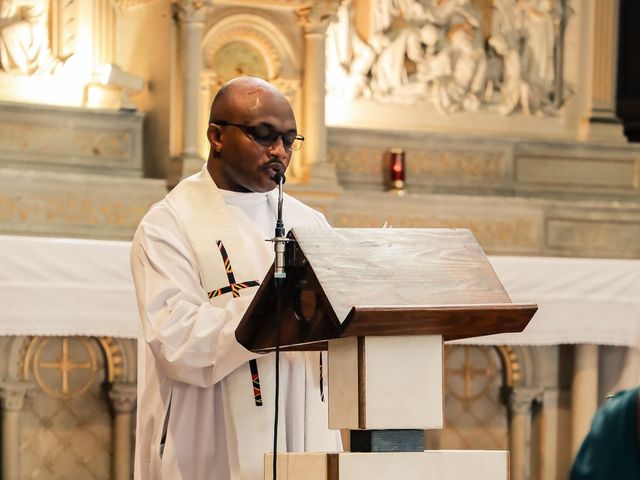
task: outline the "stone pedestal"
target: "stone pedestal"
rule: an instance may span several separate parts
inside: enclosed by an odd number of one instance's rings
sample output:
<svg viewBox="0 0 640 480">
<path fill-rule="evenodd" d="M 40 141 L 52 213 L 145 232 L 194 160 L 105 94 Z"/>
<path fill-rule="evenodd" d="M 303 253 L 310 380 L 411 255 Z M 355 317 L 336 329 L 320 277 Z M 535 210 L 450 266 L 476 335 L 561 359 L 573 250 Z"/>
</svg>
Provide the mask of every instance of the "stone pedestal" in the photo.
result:
<svg viewBox="0 0 640 480">
<path fill-rule="evenodd" d="M 505 451 L 424 451 L 422 429 L 443 428 L 443 338 L 438 335 L 413 336 L 387 336 L 349 337 L 329 341 L 329 427 L 333 429 L 348 429 L 360 433 L 351 437 L 351 446 L 355 440 L 359 442 L 358 452 L 333 453 L 286 453 L 277 455 L 277 478 L 289 480 L 354 480 L 359 479 L 380 480 L 392 478 L 413 479 L 463 480 L 480 479 L 506 480 L 509 475 L 509 454 Z M 273 454 L 265 454 L 265 480 L 272 479 Z"/>
</svg>

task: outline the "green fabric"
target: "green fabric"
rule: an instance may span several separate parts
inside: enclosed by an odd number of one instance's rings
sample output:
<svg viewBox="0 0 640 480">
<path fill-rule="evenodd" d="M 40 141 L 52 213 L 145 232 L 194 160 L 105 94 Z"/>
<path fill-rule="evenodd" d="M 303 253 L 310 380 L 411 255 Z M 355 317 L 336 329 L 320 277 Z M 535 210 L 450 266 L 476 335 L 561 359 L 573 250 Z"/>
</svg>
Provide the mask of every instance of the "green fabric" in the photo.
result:
<svg viewBox="0 0 640 480">
<path fill-rule="evenodd" d="M 593 419 L 590 430 L 577 455 L 571 470 L 570 480 L 611 480 L 615 479 L 630 480 L 640 480 L 640 453 L 638 439 L 638 417 L 637 404 L 640 387 L 620 392 L 608 400 L 606 404 L 598 410 Z"/>
</svg>

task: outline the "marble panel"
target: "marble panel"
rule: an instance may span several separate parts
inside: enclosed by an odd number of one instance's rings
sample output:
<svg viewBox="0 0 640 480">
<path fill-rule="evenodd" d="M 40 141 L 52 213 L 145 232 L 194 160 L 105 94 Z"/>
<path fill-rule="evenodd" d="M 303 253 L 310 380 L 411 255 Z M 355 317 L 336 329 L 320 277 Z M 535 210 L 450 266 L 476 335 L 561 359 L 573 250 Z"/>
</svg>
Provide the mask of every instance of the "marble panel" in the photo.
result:
<svg viewBox="0 0 640 480">
<path fill-rule="evenodd" d="M 561 255 L 567 252 L 577 256 L 603 257 L 640 258 L 640 221 L 627 219 L 596 220 L 587 218 L 558 218 L 550 217 L 547 222 L 546 242 L 550 250 Z"/>
<path fill-rule="evenodd" d="M 592 189 L 604 189 L 621 192 L 638 192 L 638 161 L 633 158 L 611 160 L 606 158 L 565 158 L 537 156 L 524 156 L 516 159 L 516 180 L 521 183 L 531 185 L 536 185 L 540 188 L 560 188 L 585 190 Z"/>
<path fill-rule="evenodd" d="M 433 133 L 406 132 L 402 135 L 392 132 L 374 132 L 361 130 L 332 128 L 329 135 L 328 161 L 335 166 L 340 185 L 348 189 L 371 190 L 386 190 L 388 173 L 384 158 L 391 148 L 401 148 L 405 151 L 406 165 L 406 187 L 408 191 L 418 193 L 437 193 L 508 197 L 519 196 L 543 198 L 572 199 L 582 201 L 590 199 L 619 200 L 640 199 L 640 146 L 553 140 L 525 140 L 492 136 L 481 137 Z"/>
<path fill-rule="evenodd" d="M 117 111 L 93 110 L 67 107 L 27 105 L 0 102 L 0 166 L 13 168 L 44 169 L 54 171 L 84 172 L 123 176 L 142 176 L 143 161 L 142 142 L 144 113 Z"/>
<path fill-rule="evenodd" d="M 538 254 L 543 247 L 544 211 L 544 203 L 515 198 L 507 200 L 496 197 L 483 197 L 410 194 L 398 196 L 390 192 L 381 193 L 365 192 L 350 192 L 344 194 L 335 205 L 329 216 L 333 226 L 340 227 L 382 227 L 385 223 L 394 227 L 422 227 L 469 228 L 487 253 L 518 254 Z"/>
<path fill-rule="evenodd" d="M 0 169 L 0 233 L 9 234 L 65 236 L 78 236 L 88 238 L 130 239 L 141 218 L 151 205 L 162 198 L 166 191 L 164 181 L 72 173 L 41 172 L 21 170 Z"/>
</svg>

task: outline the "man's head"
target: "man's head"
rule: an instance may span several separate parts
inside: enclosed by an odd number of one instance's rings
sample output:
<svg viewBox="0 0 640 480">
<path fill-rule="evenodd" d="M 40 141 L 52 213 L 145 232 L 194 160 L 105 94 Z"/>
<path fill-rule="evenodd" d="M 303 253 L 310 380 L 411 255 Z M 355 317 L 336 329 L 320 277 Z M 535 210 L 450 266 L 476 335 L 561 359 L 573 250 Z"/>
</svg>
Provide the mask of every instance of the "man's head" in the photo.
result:
<svg viewBox="0 0 640 480">
<path fill-rule="evenodd" d="M 278 172 L 284 172 L 288 166 L 291 156 L 291 149 L 296 147 L 300 140 L 294 140 L 297 135 L 296 123 L 292 109 L 286 98 L 276 89 L 264 80 L 252 77 L 240 77 L 227 82 L 217 94 L 212 104 L 207 135 L 211 146 L 207 168 L 218 188 L 235 191 L 267 192 L 277 186 L 272 177 Z"/>
</svg>

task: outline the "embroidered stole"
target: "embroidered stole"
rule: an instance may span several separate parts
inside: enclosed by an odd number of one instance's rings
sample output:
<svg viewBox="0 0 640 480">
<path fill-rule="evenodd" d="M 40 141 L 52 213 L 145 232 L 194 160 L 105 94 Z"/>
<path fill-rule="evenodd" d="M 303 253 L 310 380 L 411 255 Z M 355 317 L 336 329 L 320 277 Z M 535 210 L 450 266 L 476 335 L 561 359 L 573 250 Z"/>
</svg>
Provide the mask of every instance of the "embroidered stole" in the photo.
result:
<svg viewBox="0 0 640 480">
<path fill-rule="evenodd" d="M 254 266 L 247 260 L 246 245 L 234 219 L 219 190 L 211 178 L 205 164 L 200 172 L 183 180 L 166 196 L 167 202 L 181 224 L 195 253 L 201 281 L 211 302 L 223 306 L 232 298 L 242 296 L 242 291 L 250 287 L 258 287 L 259 281 Z M 251 377 L 247 379 L 253 386 L 254 398 L 257 406 L 262 406 L 262 401 L 256 360 L 250 360 Z"/>
</svg>

